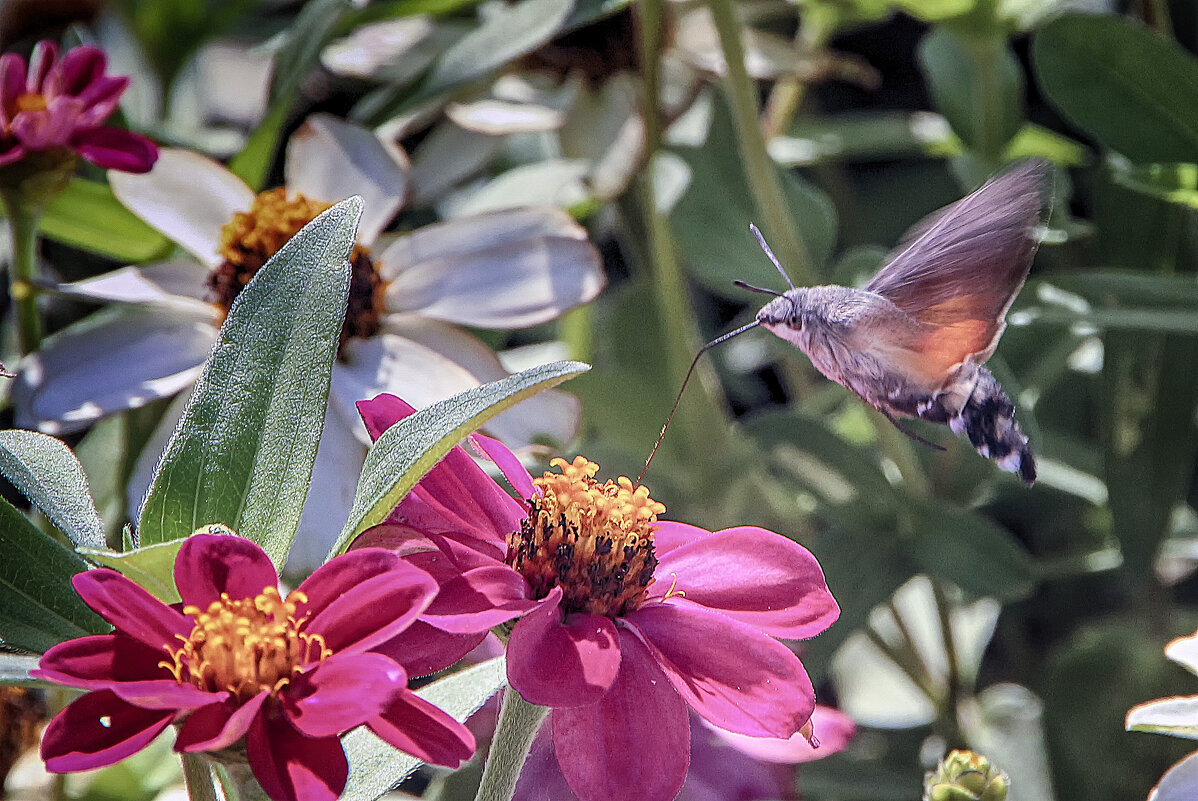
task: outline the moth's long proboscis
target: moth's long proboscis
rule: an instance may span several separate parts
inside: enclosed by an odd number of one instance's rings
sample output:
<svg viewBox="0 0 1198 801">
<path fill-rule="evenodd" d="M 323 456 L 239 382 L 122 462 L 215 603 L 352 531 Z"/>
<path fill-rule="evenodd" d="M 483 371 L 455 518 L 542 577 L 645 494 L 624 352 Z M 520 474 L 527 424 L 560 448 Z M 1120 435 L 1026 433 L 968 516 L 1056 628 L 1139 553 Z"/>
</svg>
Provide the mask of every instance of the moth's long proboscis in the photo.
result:
<svg viewBox="0 0 1198 801">
<path fill-rule="evenodd" d="M 647 460 L 635 483 L 639 487 L 654 457 L 664 440 L 665 435 L 675 415 L 686 387 L 695 369 L 700 358 L 709 350 L 719 344 L 759 325 L 756 320 L 721 336 L 704 345 L 696 354 L 687 372 L 671 409 Z"/>
</svg>

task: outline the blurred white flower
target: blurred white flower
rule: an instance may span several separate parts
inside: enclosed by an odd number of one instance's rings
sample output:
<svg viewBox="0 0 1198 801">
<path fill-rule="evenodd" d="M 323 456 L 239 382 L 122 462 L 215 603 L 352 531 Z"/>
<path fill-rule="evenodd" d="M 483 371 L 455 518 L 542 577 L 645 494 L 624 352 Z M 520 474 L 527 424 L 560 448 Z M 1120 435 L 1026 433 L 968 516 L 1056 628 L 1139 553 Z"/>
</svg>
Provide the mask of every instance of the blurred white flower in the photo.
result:
<svg viewBox="0 0 1198 801">
<path fill-rule="evenodd" d="M 77 430 L 104 415 L 135 408 L 190 388 L 214 344 L 222 320 L 237 291 L 282 243 L 329 204 L 356 194 L 366 200 L 353 261 L 349 309 L 332 378 L 330 405 L 309 498 L 289 568 L 301 572 L 317 567 L 345 519 L 369 439 L 353 404 L 382 392 L 398 392 L 421 407 L 507 374 L 493 351 L 457 325 L 508 329 L 538 325 L 596 296 L 604 284 L 599 257 L 583 229 L 560 209 L 520 208 L 429 225 L 398 237 L 379 237 L 404 202 L 409 170 L 406 154 L 367 130 L 326 115 L 315 115 L 291 137 L 286 154 L 286 187 L 257 194 L 220 164 L 194 152 L 166 149 L 148 175 L 109 174 L 119 201 L 190 253 L 156 263 L 129 267 L 61 288 L 68 294 L 109 303 L 107 307 L 50 338 L 41 351 L 25 359 L 14 390 L 18 425 L 55 433 Z M 487 428 L 495 436 L 520 448 L 540 436 L 565 443 L 574 435 L 579 411 L 573 396 L 551 390 L 534 396 L 494 419 Z M 137 503 L 182 408 L 182 398 L 165 417 L 130 485 L 131 505 Z"/>
</svg>

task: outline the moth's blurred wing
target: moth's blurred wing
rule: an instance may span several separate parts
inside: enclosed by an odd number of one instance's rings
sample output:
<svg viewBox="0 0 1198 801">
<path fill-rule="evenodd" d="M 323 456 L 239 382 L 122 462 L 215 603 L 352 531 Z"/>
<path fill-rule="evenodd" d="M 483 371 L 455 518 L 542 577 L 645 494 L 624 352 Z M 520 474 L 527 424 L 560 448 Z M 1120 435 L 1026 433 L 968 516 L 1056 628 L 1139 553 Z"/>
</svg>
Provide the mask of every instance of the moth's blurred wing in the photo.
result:
<svg viewBox="0 0 1198 801">
<path fill-rule="evenodd" d="M 1026 161 L 998 176 L 968 196 L 938 212 L 913 228 L 914 236 L 865 288 L 883 297 L 921 324 L 924 334 L 910 346 L 922 372 L 942 374 L 971 355 L 979 365 L 991 356 L 1005 325 L 1004 316 L 1027 276 L 1037 245 L 1034 229 L 1040 220 L 1049 169 L 1045 161 Z"/>
</svg>

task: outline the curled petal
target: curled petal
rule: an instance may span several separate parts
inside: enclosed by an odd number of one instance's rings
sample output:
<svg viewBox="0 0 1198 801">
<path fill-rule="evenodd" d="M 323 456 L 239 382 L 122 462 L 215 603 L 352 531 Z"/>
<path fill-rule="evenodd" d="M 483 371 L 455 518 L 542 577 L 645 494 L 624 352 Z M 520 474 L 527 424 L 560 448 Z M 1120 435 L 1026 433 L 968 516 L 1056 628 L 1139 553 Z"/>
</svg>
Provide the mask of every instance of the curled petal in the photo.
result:
<svg viewBox="0 0 1198 801">
<path fill-rule="evenodd" d="M 534 490 L 531 475 L 511 450 L 497 440 L 480 434 L 476 434 L 470 437 L 471 443 L 489 459 L 497 465 L 504 476 L 521 497 L 527 500 L 531 498 Z"/>
<path fill-rule="evenodd" d="M 174 576 L 183 604 L 196 606 L 203 610 L 226 593 L 233 601 L 256 597 L 268 587 L 277 587 L 278 576 L 268 556 L 258 545 L 239 536 L 208 534 L 190 536 L 181 547 L 175 562 Z"/>
<path fill-rule="evenodd" d="M 475 749 L 475 739 L 468 729 L 443 710 L 406 689 L 399 693 L 379 716 L 368 723 L 369 728 L 378 736 L 399 750 L 417 757 L 423 761 L 456 769 L 463 762 L 471 758 Z"/>
<path fill-rule="evenodd" d="M 44 734 L 40 752 L 48 770 L 54 772 L 75 772 L 111 765 L 141 750 L 170 725 L 175 713 L 170 710 L 145 710 L 122 701 L 109 690 L 98 690 L 84 695 L 69 705 L 51 721 Z"/>
<path fill-rule="evenodd" d="M 114 570 L 101 568 L 74 575 L 72 584 L 84 602 L 120 631 L 150 647 L 159 649 L 177 641 L 177 636 L 187 637 L 193 627 L 193 621 L 179 612 L 167 606 L 137 584 Z"/>
<path fill-rule="evenodd" d="M 297 730 L 308 737 L 325 737 L 336 736 L 366 722 L 381 712 L 396 693 L 406 689 L 407 678 L 402 668 L 394 661 L 378 653 L 335 654 L 312 670 L 295 677 L 280 698 L 283 711 Z"/>
<path fill-rule="evenodd" d="M 738 621 L 693 605 L 650 604 L 629 615 L 623 621 L 641 636 L 676 689 L 701 716 L 722 729 L 760 737 L 790 737 L 808 721 L 814 708 L 814 689 L 798 657 L 781 643 Z"/>
<path fill-rule="evenodd" d="M 158 148 L 152 141 L 140 135 L 121 129 L 106 127 L 96 127 L 76 131 L 71 138 L 71 144 L 84 158 L 100 167 L 131 173 L 146 173 L 151 170 L 158 157 Z"/>
<path fill-rule="evenodd" d="M 529 589 L 526 581 L 520 574 L 505 565 L 496 564 L 472 569 L 442 582 L 437 596 L 422 617 L 422 621 L 448 632 L 459 633 L 472 633 L 484 631 L 514 618 L 537 607 L 539 603 L 528 599 Z"/>
<path fill-rule="evenodd" d="M 759 738 L 729 732 L 702 721 L 703 726 L 713 732 L 723 741 L 742 753 L 760 761 L 781 764 L 798 764 L 818 760 L 839 752 L 845 748 L 856 732 L 856 725 L 849 716 L 833 708 L 817 705 L 810 721 L 810 739 L 804 731 L 787 738 Z"/>
<path fill-rule="evenodd" d="M 348 764 L 339 739 L 335 737 L 309 738 L 300 733 L 284 718 L 258 714 L 254 719 L 246 737 L 247 754 L 253 774 L 272 801 L 335 801 L 344 789 L 348 775 Z"/>
<path fill-rule="evenodd" d="M 563 623 L 560 609 L 561 589 L 555 587 L 534 611 L 528 613 L 518 621 L 509 639 L 507 672 L 510 684 L 526 701 L 543 706 L 570 707 L 594 704 L 609 690 L 620 668 L 621 653 L 614 623 L 607 617 L 585 614 L 570 615 Z"/>
<path fill-rule="evenodd" d="M 50 95 L 66 94 L 76 96 L 82 95 L 91 84 L 103 76 L 106 66 L 106 54 L 100 49 L 93 46 L 83 45 L 70 50 L 57 65 L 57 68 L 50 70 L 45 79 L 44 92 Z"/>
<path fill-rule="evenodd" d="M 686 776 L 690 754 L 689 722 L 685 703 L 667 680 L 644 645 L 626 631 L 620 630 L 620 647 L 623 654 L 617 679 L 597 704 L 552 710 L 552 731 L 557 760 L 570 788 L 583 801 L 623 801 L 634 798 L 643 801 L 669 801 L 677 795 Z"/>
<path fill-rule="evenodd" d="M 300 586 L 306 593 L 311 588 L 314 610 L 307 630 L 323 635 L 327 647 L 335 653 L 367 650 L 390 639 L 407 627 L 426 609 L 436 593 L 437 585 L 431 576 L 405 563 L 393 554 L 379 549 L 360 549 L 345 554 L 327 563 Z M 326 578 L 342 592 L 333 596 L 322 584 Z M 343 586 L 342 580 L 355 576 L 361 577 L 355 586 Z M 380 563 L 391 565 L 385 572 L 375 572 Z"/>
<path fill-rule="evenodd" d="M 232 699 L 220 704 L 213 704 L 191 713 L 183 724 L 176 738 L 175 750 L 187 753 L 222 749 L 231 746 L 244 736 L 269 695 L 268 690 L 263 690 L 243 704 Z"/>
<path fill-rule="evenodd" d="M 839 608 L 827 586 L 823 573 L 815 557 L 804 547 L 773 532 L 755 527 L 739 527 L 720 531 L 659 556 L 655 589 L 671 587 L 688 601 L 713 609 L 776 637 L 798 639 L 812 637 L 828 628 L 839 616 Z M 672 577 L 670 582 L 661 581 L 662 576 Z"/>
</svg>

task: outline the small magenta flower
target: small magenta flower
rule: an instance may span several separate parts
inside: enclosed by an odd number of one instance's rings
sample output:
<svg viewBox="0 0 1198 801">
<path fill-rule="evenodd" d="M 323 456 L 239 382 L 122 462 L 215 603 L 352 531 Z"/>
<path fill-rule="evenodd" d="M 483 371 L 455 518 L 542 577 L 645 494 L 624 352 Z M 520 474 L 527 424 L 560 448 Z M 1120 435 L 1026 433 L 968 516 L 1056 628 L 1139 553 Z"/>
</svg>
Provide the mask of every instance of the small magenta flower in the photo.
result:
<svg viewBox="0 0 1198 801">
<path fill-rule="evenodd" d="M 529 703 L 549 707 L 555 754 L 569 787 L 583 801 L 634 798 L 664 801 L 675 797 L 687 773 L 690 739 L 687 706 L 721 729 L 759 737 L 789 737 L 803 730 L 815 709 L 814 689 L 797 655 L 775 638 L 810 638 L 827 628 L 840 613 L 814 556 L 798 544 L 766 529 L 746 526 L 712 532 L 682 523 L 657 521 L 665 507 L 625 477 L 603 483 L 594 479 L 599 466 L 582 457 L 550 463 L 559 470 L 533 479 L 510 451 L 496 441 L 477 435 L 470 441 L 496 463 L 524 501 L 510 497 L 459 448 L 429 473 L 383 525 L 362 535 L 360 544 L 389 546 L 419 564 L 438 564 L 439 596 L 421 617 L 426 628 L 415 631 L 419 641 L 401 635 L 382 649 L 385 653 L 439 652 L 443 659 L 457 656 L 449 644 L 456 635 L 461 649 L 478 642 L 470 627 L 519 618 L 510 628 L 507 656 L 508 683 Z M 413 410 L 395 396 L 381 395 L 358 406 L 373 437 Z"/>
<path fill-rule="evenodd" d="M 68 640 L 48 650 L 32 676 L 90 691 L 68 706 L 48 725 L 41 754 L 50 772 L 72 772 L 110 765 L 141 750 L 171 724 L 179 725 L 175 749 L 187 753 L 206 752 L 213 760 L 248 763 L 259 784 L 274 801 L 333 801 L 345 787 L 349 767 L 338 736 L 363 724 L 391 744 L 426 761 L 455 767 L 474 752 L 474 738 L 460 723 L 408 690 L 406 671 L 392 659 L 370 650 L 409 626 L 428 605 L 437 589 L 433 579 L 386 550 L 362 549 L 330 561 L 285 597 L 280 596 L 276 571 L 261 547 L 234 535 L 195 534 L 182 545 L 173 570 L 182 603 L 170 607 L 118 572 L 101 568 L 77 575 L 72 582 L 83 600 L 116 628 L 114 633 Z"/>
<path fill-rule="evenodd" d="M 157 158 L 157 148 L 150 140 L 128 131 L 102 125 L 115 110 L 119 99 L 129 82 L 129 77 L 105 75 L 106 56 L 100 49 L 87 45 L 73 48 L 59 61 L 58 45 L 45 39 L 35 46 L 28 65 L 19 55 L 11 53 L 0 56 L 0 166 L 11 164 L 35 152 L 58 150 L 72 151 L 101 167 L 136 173 L 148 172 Z"/>
</svg>

